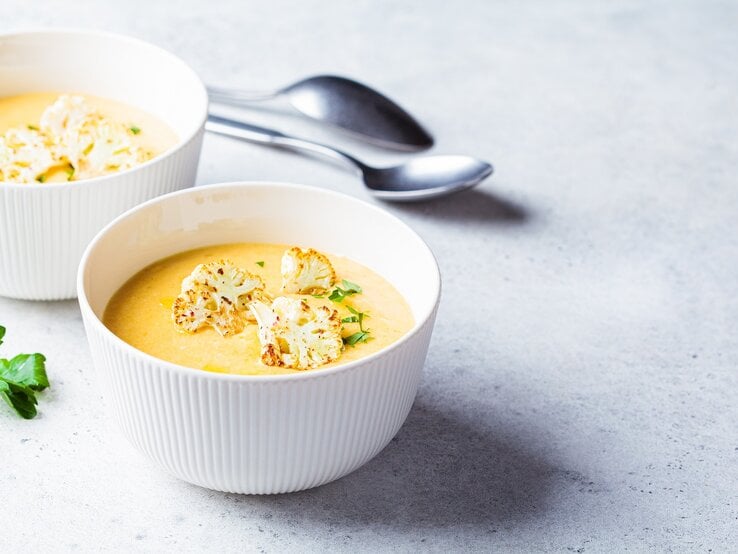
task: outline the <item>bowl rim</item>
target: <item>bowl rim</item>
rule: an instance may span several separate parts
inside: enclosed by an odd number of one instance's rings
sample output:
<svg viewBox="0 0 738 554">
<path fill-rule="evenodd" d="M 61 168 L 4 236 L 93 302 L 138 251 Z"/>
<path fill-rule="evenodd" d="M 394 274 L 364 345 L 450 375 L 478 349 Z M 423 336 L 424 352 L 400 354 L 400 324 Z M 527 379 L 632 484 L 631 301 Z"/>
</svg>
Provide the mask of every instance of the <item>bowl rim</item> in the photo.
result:
<svg viewBox="0 0 738 554">
<path fill-rule="evenodd" d="M 117 40 L 121 42 L 145 47 L 157 52 L 174 64 L 179 66 L 191 75 L 200 91 L 199 108 L 191 110 L 196 115 L 199 111 L 198 123 L 192 132 L 177 141 L 172 147 L 149 160 L 126 170 L 101 176 L 75 181 L 40 183 L 20 183 L 0 182 L 0 189 L 27 190 L 53 190 L 69 188 L 79 188 L 91 186 L 101 186 L 122 176 L 127 176 L 135 172 L 141 171 L 175 155 L 191 142 L 196 136 L 202 132 L 207 117 L 209 100 L 205 84 L 192 67 L 179 57 L 166 49 L 157 45 L 135 37 L 108 31 L 90 29 L 61 27 L 52 29 L 46 28 L 31 28 L 0 32 L 0 42 L 4 39 L 21 36 L 40 35 L 65 36 L 74 35 Z M 157 114 L 150 115 L 158 118 Z"/>
<path fill-rule="evenodd" d="M 432 318 L 439 305 L 441 293 L 441 277 L 437 259 L 424 239 L 400 218 L 377 206 L 344 193 L 322 188 L 316 186 L 276 181 L 233 181 L 198 186 L 166 194 L 137 205 L 117 217 L 97 233 L 85 249 L 78 268 L 77 279 L 77 294 L 79 306 L 86 324 L 92 324 L 97 332 L 104 335 L 105 340 L 111 341 L 129 357 L 136 357 L 145 359 L 150 367 L 155 367 L 157 371 L 166 370 L 183 375 L 206 379 L 258 384 L 317 379 L 323 378 L 357 369 L 389 354 L 402 346 L 416 336 Z M 181 196 L 190 195 L 209 190 L 216 194 L 221 190 L 257 188 L 255 187 L 273 187 L 304 191 L 343 199 L 388 218 L 403 227 L 417 240 L 420 247 L 429 255 L 434 267 L 432 287 L 433 305 L 417 317 L 412 328 L 393 343 L 382 349 L 369 355 L 347 363 L 325 368 L 317 368 L 290 374 L 264 375 L 249 375 L 212 372 L 167 361 L 139 350 L 114 334 L 93 311 L 88 301 L 84 283 L 84 273 L 93 250 L 106 234 L 122 221 L 151 206 Z"/>
</svg>

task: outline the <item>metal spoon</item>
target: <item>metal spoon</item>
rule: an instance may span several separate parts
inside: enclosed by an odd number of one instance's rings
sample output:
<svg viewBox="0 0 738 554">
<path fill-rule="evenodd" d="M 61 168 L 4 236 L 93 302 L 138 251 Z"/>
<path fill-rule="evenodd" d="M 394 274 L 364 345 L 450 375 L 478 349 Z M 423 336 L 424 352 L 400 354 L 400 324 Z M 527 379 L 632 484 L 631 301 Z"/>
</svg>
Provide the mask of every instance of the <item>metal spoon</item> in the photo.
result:
<svg viewBox="0 0 738 554">
<path fill-rule="evenodd" d="M 329 146 L 287 135 L 275 130 L 257 126 L 209 114 L 205 129 L 214 133 L 251 142 L 319 154 L 359 171 L 365 184 L 376 197 L 392 201 L 417 201 L 451 194 L 475 186 L 487 177 L 493 172 L 493 167 L 488 163 L 469 156 L 451 155 L 426 156 L 415 158 L 401 165 L 384 168 L 377 168 L 369 166 L 347 153 Z"/>
<path fill-rule="evenodd" d="M 397 104 L 374 89 L 355 81 L 337 76 L 321 75 L 302 80 L 275 91 L 261 92 L 232 90 L 215 87 L 208 87 L 209 98 L 214 102 L 238 106 L 248 103 L 272 99 L 284 94 L 294 108 L 313 119 L 330 124 L 359 137 L 382 146 L 402 150 L 423 150 L 433 146 L 433 138 L 412 116 Z"/>
</svg>

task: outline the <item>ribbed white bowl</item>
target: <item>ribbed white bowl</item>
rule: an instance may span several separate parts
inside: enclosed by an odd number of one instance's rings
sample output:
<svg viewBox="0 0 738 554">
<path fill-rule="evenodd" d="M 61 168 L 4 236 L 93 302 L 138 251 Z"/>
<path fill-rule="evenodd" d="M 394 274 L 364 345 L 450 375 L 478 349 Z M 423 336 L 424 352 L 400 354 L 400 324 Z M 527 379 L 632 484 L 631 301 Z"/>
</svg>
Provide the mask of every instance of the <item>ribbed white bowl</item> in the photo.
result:
<svg viewBox="0 0 738 554">
<path fill-rule="evenodd" d="M 24 299 L 50 300 L 74 297 L 76 272 L 82 252 L 95 233 L 124 211 L 148 199 L 194 185 L 207 109 L 207 96 L 204 86 L 195 73 L 178 58 L 159 48 L 140 41 L 116 35 L 84 31 L 42 31 L 0 35 L 0 97 L 32 92 L 53 91 L 89 94 L 117 100 L 145 110 L 168 124 L 181 139 L 170 151 L 134 169 L 105 177 L 70 183 L 0 184 L 0 283 L 0 295 Z"/>
<path fill-rule="evenodd" d="M 84 255 L 78 275 L 78 295 L 96 369 L 118 423 L 133 445 L 163 469 L 186 481 L 217 490 L 244 493 L 281 493 L 317 486 L 347 474 L 371 459 L 391 440 L 407 417 L 418 387 L 440 296 L 440 280 L 436 263 L 426 244 L 407 226 L 382 210 L 344 195 L 298 185 L 241 183 L 203 187 L 162 196 L 126 213 L 97 235 Z M 350 257 L 376 270 L 396 286 L 409 303 L 417 323 L 409 334 L 393 345 L 369 357 L 338 367 L 280 376 L 242 376 L 206 372 L 175 365 L 144 354 L 114 336 L 100 321 L 110 296 L 130 277 L 148 264 L 176 252 L 205 245 L 240 241 L 299 244 Z"/>
</svg>

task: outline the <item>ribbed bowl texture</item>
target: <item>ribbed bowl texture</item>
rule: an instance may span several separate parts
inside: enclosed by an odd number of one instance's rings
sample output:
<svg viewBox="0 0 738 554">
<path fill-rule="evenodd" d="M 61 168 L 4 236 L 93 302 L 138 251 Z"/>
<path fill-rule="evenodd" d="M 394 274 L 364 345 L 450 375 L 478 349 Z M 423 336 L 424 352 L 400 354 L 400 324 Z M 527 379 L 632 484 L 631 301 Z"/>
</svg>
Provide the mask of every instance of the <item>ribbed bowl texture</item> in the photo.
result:
<svg viewBox="0 0 738 554">
<path fill-rule="evenodd" d="M 289 492 L 309 488 L 337 479 L 364 464 L 384 448 L 404 422 L 415 398 L 427 352 L 440 294 L 440 279 L 435 259 L 425 243 L 405 224 L 382 210 L 347 196 L 305 186 L 270 183 L 236 183 L 195 188 L 163 196 L 127 212 L 98 234 L 85 253 L 78 274 L 78 296 L 95 366 L 106 398 L 124 434 L 139 451 L 164 470 L 188 482 L 220 491 L 261 494 Z M 334 367 L 276 376 L 246 376 L 207 372 L 175 365 L 142 353 L 114 336 L 101 321 L 106 304 L 118 288 L 132 275 L 154 261 L 183 250 L 229 242 L 259 242 L 295 244 L 353 258 L 386 277 L 408 301 L 417 322 L 412 330 L 395 344 L 367 358 Z"/>
<path fill-rule="evenodd" d="M 181 140 L 167 152 L 140 166 L 118 174 L 76 182 L 16 184 L 0 182 L 0 277 L 0 296 L 34 300 L 55 300 L 75 297 L 76 291 L 76 273 L 84 248 L 100 229 L 129 208 L 160 195 L 192 186 L 195 181 L 207 108 L 207 94 L 198 76 L 179 59 L 155 46 L 117 35 L 85 31 L 41 31 L 0 35 L 0 97 L 36 92 L 62 92 L 88 94 L 113 99 L 143 109 L 168 124 Z"/>
</svg>

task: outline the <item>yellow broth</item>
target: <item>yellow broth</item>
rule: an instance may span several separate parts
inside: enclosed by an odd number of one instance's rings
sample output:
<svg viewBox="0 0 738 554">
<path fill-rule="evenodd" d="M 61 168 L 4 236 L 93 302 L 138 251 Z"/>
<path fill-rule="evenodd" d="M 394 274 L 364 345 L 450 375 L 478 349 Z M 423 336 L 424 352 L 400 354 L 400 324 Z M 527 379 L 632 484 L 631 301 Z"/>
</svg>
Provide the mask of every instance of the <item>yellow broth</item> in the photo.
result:
<svg viewBox="0 0 738 554">
<path fill-rule="evenodd" d="M 229 259 L 242 268 L 263 278 L 268 294 L 273 297 L 279 296 L 281 283 L 280 266 L 282 255 L 290 246 L 269 244 L 239 243 L 213 246 L 183 252 L 155 263 L 135 275 L 118 290 L 108 303 L 103 318 L 105 325 L 121 339 L 138 349 L 158 358 L 193 368 L 233 374 L 262 375 L 295 373 L 300 370 L 268 366 L 261 362 L 256 323 L 248 323 L 243 333 L 223 338 L 210 326 L 191 334 L 180 331 L 172 321 L 171 307 L 175 297 L 179 294 L 182 280 L 200 263 Z M 391 284 L 372 270 L 350 259 L 326 253 L 334 267 L 339 281 L 345 279 L 361 286 L 363 292 L 345 298 L 341 303 L 306 295 L 283 295 L 303 298 L 313 307 L 324 305 L 338 310 L 341 318 L 350 316 L 347 306 L 368 314 L 363 327 L 369 330 L 371 339 L 367 342 L 345 347 L 340 359 L 320 367 L 330 367 L 359 359 L 381 350 L 396 341 L 412 328 L 414 321 L 408 304 Z M 344 323 L 343 335 L 347 336 L 360 330 L 357 323 Z M 255 262 L 264 262 L 262 267 Z"/>
</svg>

